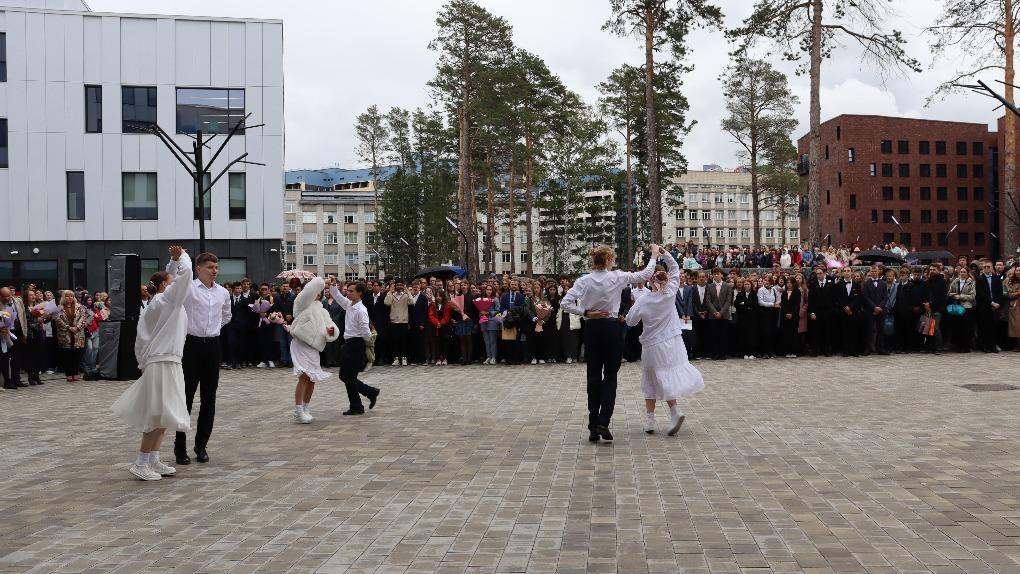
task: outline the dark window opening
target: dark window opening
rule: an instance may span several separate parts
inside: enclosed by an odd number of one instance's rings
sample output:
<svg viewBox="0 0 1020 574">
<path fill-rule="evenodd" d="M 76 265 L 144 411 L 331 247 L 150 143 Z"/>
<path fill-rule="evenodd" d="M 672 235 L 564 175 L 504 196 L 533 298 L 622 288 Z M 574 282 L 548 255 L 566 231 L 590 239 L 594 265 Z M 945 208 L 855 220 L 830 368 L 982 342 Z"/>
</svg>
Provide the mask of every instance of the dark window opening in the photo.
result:
<svg viewBox="0 0 1020 574">
<path fill-rule="evenodd" d="M 948 200 L 948 192 L 946 187 L 937 187 L 936 194 L 937 192 L 937 200 L 943 201 Z"/>
<path fill-rule="evenodd" d="M 882 176 L 885 177 L 891 177 L 893 174 L 893 168 L 892 164 L 888 163 L 883 163 L 881 168 Z"/>
<path fill-rule="evenodd" d="M 921 223 L 931 223 L 932 219 L 932 214 L 931 210 L 921 210 Z"/>
<path fill-rule="evenodd" d="M 85 197 L 84 172 L 80 171 L 67 171 L 66 177 L 67 217 L 68 221 L 83 221 L 85 218 Z"/>
<path fill-rule="evenodd" d="M 909 154 L 909 142 L 905 140 L 899 140 L 897 143 L 897 148 L 898 154 Z"/>
<path fill-rule="evenodd" d="M 243 121 L 245 114 L 245 93 L 243 89 L 193 88 L 176 88 L 176 111 L 177 133 L 195 134 L 199 129 L 205 134 L 227 134 L 239 123 Z"/>
<path fill-rule="evenodd" d="M 919 169 L 919 175 L 922 177 L 931 177 L 931 164 L 920 164 Z"/>
<path fill-rule="evenodd" d="M 947 148 L 945 141 L 935 141 L 935 155 L 945 155 Z"/>
<path fill-rule="evenodd" d="M 958 200 L 968 200 L 968 187 L 957 187 L 957 196 Z"/>
<path fill-rule="evenodd" d="M 900 235 L 900 241 L 901 245 L 910 245 L 911 243 L 911 234 L 908 232 L 902 232 Z"/>
<path fill-rule="evenodd" d="M 959 140 L 956 144 L 956 155 L 967 155 L 967 147 L 968 149 L 967 143 Z"/>
<path fill-rule="evenodd" d="M 899 200 L 910 200 L 910 187 L 899 187 Z"/>
<path fill-rule="evenodd" d="M 85 108 L 86 124 L 85 129 L 86 133 L 102 133 L 102 86 L 86 86 L 85 88 Z"/>
<path fill-rule="evenodd" d="M 966 178 L 968 173 L 968 166 L 965 164 L 957 164 L 957 178 Z"/>
<path fill-rule="evenodd" d="M 938 223 L 948 223 L 948 210 L 937 210 L 936 215 Z"/>
<path fill-rule="evenodd" d="M 927 201 L 931 200 L 931 187 L 920 187 L 920 199 Z"/>
<path fill-rule="evenodd" d="M 958 210 L 957 219 L 957 223 L 968 223 L 969 217 L 969 211 L 965 209 L 960 209 L 962 210 Z"/>
<path fill-rule="evenodd" d="M 931 233 L 927 233 L 921 232 L 921 246 L 932 246 L 932 237 Z"/>
<path fill-rule="evenodd" d="M 880 145 L 882 153 L 892 153 L 892 140 L 882 140 Z"/>
<path fill-rule="evenodd" d="M 984 223 L 985 219 L 985 212 L 982 210 L 974 210 L 973 219 L 975 223 Z"/>
<path fill-rule="evenodd" d="M 876 209 L 872 209 L 871 212 L 871 223 L 878 223 L 878 212 Z"/>
<path fill-rule="evenodd" d="M 919 154 L 926 155 L 930 154 L 930 141 L 918 141 L 918 148 Z"/>
<path fill-rule="evenodd" d="M 898 171 L 899 177 L 909 177 L 910 173 L 909 164 L 898 164 Z"/>
<path fill-rule="evenodd" d="M 983 142 L 977 141 L 972 143 L 972 154 L 976 156 L 982 156 L 984 152 L 983 151 Z"/>
<path fill-rule="evenodd" d="M 857 209 L 857 198 L 856 194 L 850 194 L 849 199 L 849 208 L 854 210 Z"/>
<path fill-rule="evenodd" d="M 122 133 L 142 133 L 156 124 L 157 120 L 157 89 L 153 87 L 122 86 Z"/>
<path fill-rule="evenodd" d="M 894 223 L 893 219 L 894 217 L 894 211 L 890 209 L 891 210 L 883 210 L 882 215 L 882 223 Z"/>
<path fill-rule="evenodd" d="M 893 200 L 894 196 L 892 187 L 882 187 L 882 196 L 883 200 L 888 201 Z"/>
<path fill-rule="evenodd" d="M 973 190 L 973 199 L 978 200 L 984 200 L 984 187 L 975 187 Z"/>
<path fill-rule="evenodd" d="M 971 169 L 973 178 L 984 178 L 984 166 L 981 164 L 974 164 Z"/>
<path fill-rule="evenodd" d="M 899 217 L 900 223 L 911 223 L 911 212 L 909 209 L 905 209 L 899 211 Z"/>
<path fill-rule="evenodd" d="M 947 164 L 936 164 L 936 177 L 943 178 L 947 177 Z"/>
</svg>

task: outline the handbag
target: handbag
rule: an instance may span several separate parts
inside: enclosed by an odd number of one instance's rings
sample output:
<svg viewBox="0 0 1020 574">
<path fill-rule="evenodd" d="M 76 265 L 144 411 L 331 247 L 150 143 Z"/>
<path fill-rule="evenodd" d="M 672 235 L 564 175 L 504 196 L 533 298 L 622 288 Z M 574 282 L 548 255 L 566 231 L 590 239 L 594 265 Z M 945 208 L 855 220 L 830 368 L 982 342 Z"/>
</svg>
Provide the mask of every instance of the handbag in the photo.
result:
<svg viewBox="0 0 1020 574">
<path fill-rule="evenodd" d="M 924 315 L 918 320 L 917 332 L 923 336 L 934 336 L 936 323 L 934 319 L 929 315 Z"/>
<path fill-rule="evenodd" d="M 967 310 L 961 305 L 956 303 L 952 303 L 947 306 L 947 314 L 954 316 L 963 316 Z"/>
<path fill-rule="evenodd" d="M 887 337 L 891 337 L 895 335 L 895 318 L 891 315 L 886 314 L 883 319 L 883 334 Z"/>
</svg>

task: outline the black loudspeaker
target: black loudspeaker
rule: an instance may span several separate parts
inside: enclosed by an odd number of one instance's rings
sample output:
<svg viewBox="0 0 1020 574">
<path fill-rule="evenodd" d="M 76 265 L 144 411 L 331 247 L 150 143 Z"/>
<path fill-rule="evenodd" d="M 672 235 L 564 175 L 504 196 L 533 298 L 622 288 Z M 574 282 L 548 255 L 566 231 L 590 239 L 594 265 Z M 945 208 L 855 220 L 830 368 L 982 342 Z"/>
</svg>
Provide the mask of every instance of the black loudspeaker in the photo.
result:
<svg viewBox="0 0 1020 574">
<path fill-rule="evenodd" d="M 136 380 L 140 375 L 134 352 L 134 347 L 137 329 L 137 321 L 105 321 L 100 324 L 99 332 L 99 348 L 97 354 L 97 368 L 102 378 L 110 380 Z"/>
<path fill-rule="evenodd" d="M 141 301 L 140 293 L 141 285 L 141 268 L 139 256 L 134 254 L 116 254 L 111 256 L 109 265 L 110 289 L 110 321 L 122 321 L 126 320 L 137 321 L 140 315 Z"/>
</svg>

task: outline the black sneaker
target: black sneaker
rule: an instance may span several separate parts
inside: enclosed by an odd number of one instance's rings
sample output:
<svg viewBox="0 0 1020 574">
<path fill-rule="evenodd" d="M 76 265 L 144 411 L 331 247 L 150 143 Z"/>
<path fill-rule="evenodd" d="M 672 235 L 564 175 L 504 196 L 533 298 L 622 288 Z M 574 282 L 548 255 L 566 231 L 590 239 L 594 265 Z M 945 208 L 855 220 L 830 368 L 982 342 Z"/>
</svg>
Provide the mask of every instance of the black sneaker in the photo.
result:
<svg viewBox="0 0 1020 574">
<path fill-rule="evenodd" d="M 365 412 L 364 409 L 358 410 L 350 409 L 348 410 L 343 412 L 342 415 L 347 416 L 353 416 L 364 415 Z"/>
<path fill-rule="evenodd" d="M 589 436 L 588 440 L 593 443 L 598 443 L 600 439 L 600 436 L 598 432 L 594 430 L 591 430 Z"/>
<path fill-rule="evenodd" d="M 185 452 L 183 453 L 175 453 L 176 461 L 178 465 L 191 465 L 191 460 L 188 454 Z"/>
<path fill-rule="evenodd" d="M 369 397 L 369 410 L 373 409 L 376 404 L 377 400 L 379 396 L 380 392 L 377 388 L 374 393 L 374 394 Z"/>
<path fill-rule="evenodd" d="M 613 441 L 614 437 L 606 426 L 601 425 L 596 428 L 596 432 L 600 435 L 603 440 L 608 441 Z"/>
</svg>

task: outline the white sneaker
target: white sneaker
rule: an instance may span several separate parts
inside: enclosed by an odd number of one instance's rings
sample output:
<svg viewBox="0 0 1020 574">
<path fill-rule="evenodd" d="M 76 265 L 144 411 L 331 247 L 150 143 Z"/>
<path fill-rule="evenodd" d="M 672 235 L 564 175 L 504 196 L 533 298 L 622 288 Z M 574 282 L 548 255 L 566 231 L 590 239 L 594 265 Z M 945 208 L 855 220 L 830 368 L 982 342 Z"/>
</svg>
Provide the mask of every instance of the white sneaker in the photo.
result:
<svg viewBox="0 0 1020 574">
<path fill-rule="evenodd" d="M 750 360 L 754 360 L 757 358 L 753 355 L 750 355 L 749 358 Z"/>
<path fill-rule="evenodd" d="M 536 359 L 532 359 L 530 363 L 531 364 L 533 365 L 537 364 L 537 360 Z"/>
<path fill-rule="evenodd" d="M 402 357 L 404 358 L 401 358 L 401 365 L 404 366 L 408 366 L 408 361 L 406 357 Z"/>
<path fill-rule="evenodd" d="M 567 364 L 571 364 L 575 361 L 573 361 L 572 358 L 567 358 L 566 361 Z"/>
<path fill-rule="evenodd" d="M 540 360 L 539 359 L 538 364 L 546 364 L 546 361 L 544 360 Z"/>
<path fill-rule="evenodd" d="M 161 480 L 162 476 L 147 465 L 138 465 L 133 463 L 129 468 L 129 472 L 141 480 L 146 481 L 150 481 Z"/>
<path fill-rule="evenodd" d="M 267 366 L 266 362 L 261 362 L 255 367 L 260 368 L 266 368 Z"/>
<path fill-rule="evenodd" d="M 308 424 L 312 422 L 313 418 L 307 413 L 303 410 L 296 409 L 293 414 L 293 419 L 296 424 Z"/>
<path fill-rule="evenodd" d="M 398 358 L 396 359 L 395 359 L 391 365 L 392 366 L 400 366 L 400 359 Z"/>
<path fill-rule="evenodd" d="M 162 476 L 172 476 L 176 474 L 176 469 L 166 464 L 161 460 L 155 461 L 157 462 L 150 463 L 149 467 L 155 472 Z"/>
<path fill-rule="evenodd" d="M 685 419 L 685 415 L 681 412 L 679 410 L 676 416 L 671 416 L 670 423 L 670 428 L 668 432 L 668 436 L 674 436 L 680 429 Z"/>
<path fill-rule="evenodd" d="M 646 415 L 643 427 L 644 432 L 648 434 L 653 434 L 655 431 L 655 420 L 654 415 L 650 416 Z"/>
<path fill-rule="evenodd" d="M 268 363 L 268 367 L 271 368 L 275 368 L 276 366 L 273 361 L 269 361 Z"/>
<path fill-rule="evenodd" d="M 307 416 L 309 422 L 313 421 L 314 417 L 311 415 L 310 408 L 309 406 L 304 406 L 303 409 L 304 414 Z"/>
<path fill-rule="evenodd" d="M 45 373 L 45 374 L 50 375 L 54 374 L 54 371 L 52 370 L 47 370 Z"/>
</svg>

